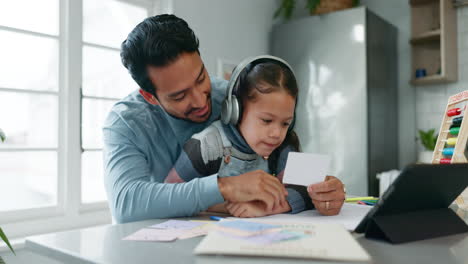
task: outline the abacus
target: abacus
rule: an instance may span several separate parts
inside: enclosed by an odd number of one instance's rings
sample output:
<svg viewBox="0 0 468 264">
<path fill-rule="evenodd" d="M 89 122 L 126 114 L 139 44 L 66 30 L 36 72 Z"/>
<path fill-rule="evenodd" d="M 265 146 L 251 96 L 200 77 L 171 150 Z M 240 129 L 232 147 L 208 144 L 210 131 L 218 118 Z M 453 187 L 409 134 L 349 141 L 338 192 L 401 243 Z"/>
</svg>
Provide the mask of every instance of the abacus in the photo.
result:
<svg viewBox="0 0 468 264">
<path fill-rule="evenodd" d="M 436 145 L 433 153 L 432 164 L 468 163 L 468 152 L 467 148 L 468 132 L 468 121 L 464 121 L 463 117 L 467 108 L 468 98 L 468 90 L 454 95 L 449 98 L 440 129 Z M 468 187 L 456 200 L 457 205 L 461 208 L 468 210 L 468 205 L 463 197 L 468 197 Z"/>
</svg>

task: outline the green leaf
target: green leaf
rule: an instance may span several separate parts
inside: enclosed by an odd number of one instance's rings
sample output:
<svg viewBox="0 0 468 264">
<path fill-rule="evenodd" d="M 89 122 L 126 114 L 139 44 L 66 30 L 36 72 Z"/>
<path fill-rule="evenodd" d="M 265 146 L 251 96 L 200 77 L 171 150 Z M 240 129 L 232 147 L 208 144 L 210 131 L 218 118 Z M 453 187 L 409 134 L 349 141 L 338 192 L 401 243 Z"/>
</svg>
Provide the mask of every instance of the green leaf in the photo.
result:
<svg viewBox="0 0 468 264">
<path fill-rule="evenodd" d="M 279 16 L 283 13 L 284 18 L 289 19 L 292 15 L 293 11 L 295 7 L 295 0 L 282 0 L 280 7 L 276 10 L 274 14 L 274 18 L 278 17 Z"/>
<path fill-rule="evenodd" d="M 311 14 L 315 11 L 318 5 L 320 4 L 321 0 L 307 0 L 306 7 L 306 8 L 310 10 L 309 11 Z"/>
<path fill-rule="evenodd" d="M 4 242 L 5 242 L 12 252 L 16 255 L 16 254 L 13 248 L 8 240 L 8 239 L 1 228 L 0 229 L 0 236 Z"/>
<path fill-rule="evenodd" d="M 282 11 L 282 7 L 281 6 L 275 11 L 274 16 L 274 18 L 276 18 L 280 15 Z"/>
<path fill-rule="evenodd" d="M 1 128 L 0 131 L 0 139 L 3 143 L 4 142 L 6 138 L 5 134 Z"/>
<path fill-rule="evenodd" d="M 431 129 L 427 131 L 419 130 L 419 138 L 421 141 L 421 143 L 426 149 L 431 151 L 434 150 L 437 140 L 437 136 L 434 129 Z"/>
<path fill-rule="evenodd" d="M 0 264 L 6 264 L 2 257 L 0 255 Z"/>
</svg>

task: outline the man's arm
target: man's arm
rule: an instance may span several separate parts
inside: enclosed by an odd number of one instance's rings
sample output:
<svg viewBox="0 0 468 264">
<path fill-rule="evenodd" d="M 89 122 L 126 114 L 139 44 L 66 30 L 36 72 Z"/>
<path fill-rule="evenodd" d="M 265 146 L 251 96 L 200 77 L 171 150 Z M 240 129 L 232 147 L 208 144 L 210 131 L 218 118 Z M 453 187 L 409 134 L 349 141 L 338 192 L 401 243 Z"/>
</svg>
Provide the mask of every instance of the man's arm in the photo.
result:
<svg viewBox="0 0 468 264">
<path fill-rule="evenodd" d="M 186 216 L 193 215 L 215 204 L 222 203 L 224 199 L 219 190 L 216 175 L 195 179 L 187 183 L 175 184 L 167 184 L 150 181 L 150 173 L 147 158 L 143 152 L 132 140 L 131 135 L 132 131 L 126 131 L 125 135 L 113 128 L 104 128 L 104 149 L 105 185 L 111 210 L 116 221 L 120 223 L 155 218 L 162 218 Z"/>
</svg>

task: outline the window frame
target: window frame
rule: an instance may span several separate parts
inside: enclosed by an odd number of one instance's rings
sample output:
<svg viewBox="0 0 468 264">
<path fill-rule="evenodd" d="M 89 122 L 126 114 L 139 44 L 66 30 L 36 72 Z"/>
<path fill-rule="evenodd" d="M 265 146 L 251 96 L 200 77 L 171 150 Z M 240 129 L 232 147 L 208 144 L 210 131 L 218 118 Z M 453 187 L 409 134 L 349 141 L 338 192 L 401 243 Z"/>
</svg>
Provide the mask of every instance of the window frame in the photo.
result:
<svg viewBox="0 0 468 264">
<path fill-rule="evenodd" d="M 94 96 L 82 96 L 82 45 L 96 46 L 103 48 L 109 48 L 89 43 L 85 43 L 82 39 L 83 0 L 59 0 L 59 35 L 56 36 L 3 26 L 0 29 L 38 36 L 58 39 L 59 45 L 59 70 L 58 91 L 41 91 L 22 89 L 13 89 L 6 87 L 0 87 L 0 91 L 27 93 L 54 94 L 58 96 L 58 148 L 26 148 L 0 149 L 0 151 L 49 150 L 57 150 L 57 202 L 55 206 L 0 212 L 0 226 L 8 235 L 10 239 L 21 238 L 26 236 L 70 229 L 111 223 L 111 216 L 107 202 L 99 202 L 83 204 L 81 200 L 81 157 L 83 150 L 81 142 L 81 128 L 82 102 L 83 98 L 95 98 Z M 170 0 L 118 0 L 118 1 L 146 8 L 149 16 L 155 14 L 155 10 L 166 11 L 173 8 L 159 8 L 165 5 L 171 7 Z M 97 97 L 96 99 L 111 99 Z"/>
</svg>

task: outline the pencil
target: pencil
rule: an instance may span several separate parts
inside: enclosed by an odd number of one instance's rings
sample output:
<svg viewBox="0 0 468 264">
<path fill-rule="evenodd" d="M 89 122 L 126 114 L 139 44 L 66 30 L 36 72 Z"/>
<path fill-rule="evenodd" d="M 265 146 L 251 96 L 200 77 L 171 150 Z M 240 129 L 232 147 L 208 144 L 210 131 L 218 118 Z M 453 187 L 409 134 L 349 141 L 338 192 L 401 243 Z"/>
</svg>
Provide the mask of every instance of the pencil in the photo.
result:
<svg viewBox="0 0 468 264">
<path fill-rule="evenodd" d="M 348 198 L 344 201 L 349 202 L 366 201 L 366 200 L 371 201 L 375 201 L 379 199 L 375 197 L 354 197 L 352 198 Z"/>
</svg>

